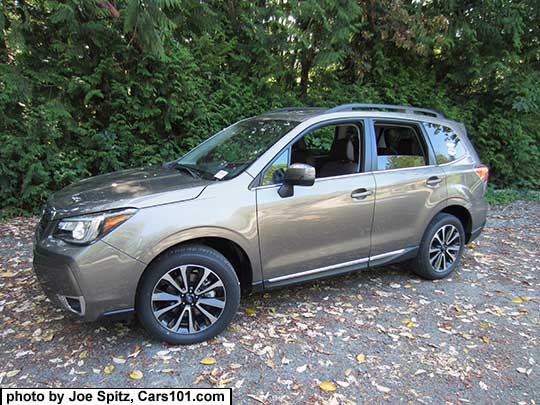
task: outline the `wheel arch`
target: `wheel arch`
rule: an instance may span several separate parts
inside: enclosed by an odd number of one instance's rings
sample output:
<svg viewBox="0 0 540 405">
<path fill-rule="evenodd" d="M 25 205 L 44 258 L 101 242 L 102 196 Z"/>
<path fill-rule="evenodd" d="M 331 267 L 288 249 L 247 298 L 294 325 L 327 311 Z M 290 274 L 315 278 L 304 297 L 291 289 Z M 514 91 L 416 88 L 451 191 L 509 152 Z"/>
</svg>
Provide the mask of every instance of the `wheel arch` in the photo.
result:
<svg viewBox="0 0 540 405">
<path fill-rule="evenodd" d="M 463 226 L 465 233 L 466 239 L 466 243 L 468 243 L 471 237 L 472 233 L 472 224 L 471 205 L 467 203 L 467 201 L 460 199 L 454 199 L 456 198 L 447 200 L 445 206 L 438 209 L 430 219 L 429 224 L 437 214 L 442 213 L 447 213 L 454 216 L 459 219 Z"/>
<path fill-rule="evenodd" d="M 470 211 L 465 207 L 461 205 L 451 205 L 440 211 L 442 212 L 450 214 L 458 218 L 462 224 L 465 231 L 466 239 L 466 243 L 468 243 L 470 239 L 472 232 L 472 217 Z"/>
<path fill-rule="evenodd" d="M 149 253 L 145 269 L 140 276 L 140 280 L 148 267 L 160 257 L 171 250 L 181 246 L 192 245 L 201 245 L 209 247 L 217 251 L 227 258 L 232 265 L 240 282 L 243 291 L 248 292 L 252 290 L 253 284 L 263 277 L 260 271 L 259 260 L 255 253 L 259 250 L 254 253 L 247 242 L 242 240 L 241 237 L 230 231 L 224 229 L 204 228 L 199 228 L 186 231 L 180 234 L 174 235 L 162 241 L 153 249 Z"/>
</svg>

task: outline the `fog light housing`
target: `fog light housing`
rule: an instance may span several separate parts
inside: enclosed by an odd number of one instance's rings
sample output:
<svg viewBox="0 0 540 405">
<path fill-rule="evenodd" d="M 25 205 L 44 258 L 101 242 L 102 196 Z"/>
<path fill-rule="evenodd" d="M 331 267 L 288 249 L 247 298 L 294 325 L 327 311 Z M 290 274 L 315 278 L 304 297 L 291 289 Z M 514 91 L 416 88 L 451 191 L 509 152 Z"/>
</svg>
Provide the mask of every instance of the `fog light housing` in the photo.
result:
<svg viewBox="0 0 540 405">
<path fill-rule="evenodd" d="M 69 296 L 57 295 L 59 300 L 64 307 L 66 309 L 81 316 L 84 316 L 86 307 L 85 301 L 83 296 Z"/>
</svg>

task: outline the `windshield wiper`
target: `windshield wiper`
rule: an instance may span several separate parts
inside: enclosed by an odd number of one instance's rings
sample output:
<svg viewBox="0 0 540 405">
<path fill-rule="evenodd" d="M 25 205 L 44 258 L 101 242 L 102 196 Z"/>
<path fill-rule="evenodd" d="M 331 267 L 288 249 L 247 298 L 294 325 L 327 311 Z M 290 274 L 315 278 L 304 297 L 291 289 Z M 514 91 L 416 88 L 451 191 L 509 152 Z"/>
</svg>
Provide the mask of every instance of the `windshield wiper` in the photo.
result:
<svg viewBox="0 0 540 405">
<path fill-rule="evenodd" d="M 203 178 L 203 177 L 200 172 L 195 169 L 185 165 L 183 165 L 179 163 L 176 163 L 172 166 L 176 169 L 179 170 L 183 170 L 189 173 L 192 177 L 197 178 Z"/>
</svg>

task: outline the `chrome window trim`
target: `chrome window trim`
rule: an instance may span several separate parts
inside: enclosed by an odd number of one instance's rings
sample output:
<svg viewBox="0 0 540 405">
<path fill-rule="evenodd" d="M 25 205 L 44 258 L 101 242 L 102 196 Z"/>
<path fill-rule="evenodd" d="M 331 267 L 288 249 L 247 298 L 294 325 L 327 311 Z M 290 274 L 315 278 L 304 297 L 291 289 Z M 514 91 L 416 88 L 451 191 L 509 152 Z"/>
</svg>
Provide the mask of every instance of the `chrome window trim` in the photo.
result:
<svg viewBox="0 0 540 405">
<path fill-rule="evenodd" d="M 451 162 L 443 163 L 444 164 L 439 164 L 436 166 L 442 167 L 449 166 L 467 158 L 469 158 L 471 157 L 467 151 L 466 153 L 459 158 Z"/>
<path fill-rule="evenodd" d="M 436 167 L 439 165 L 428 165 L 424 166 L 417 166 L 404 168 L 388 169 L 382 170 L 378 170 L 371 173 L 376 174 L 388 172 L 392 172 L 408 170 L 414 170 L 430 168 Z"/>
</svg>

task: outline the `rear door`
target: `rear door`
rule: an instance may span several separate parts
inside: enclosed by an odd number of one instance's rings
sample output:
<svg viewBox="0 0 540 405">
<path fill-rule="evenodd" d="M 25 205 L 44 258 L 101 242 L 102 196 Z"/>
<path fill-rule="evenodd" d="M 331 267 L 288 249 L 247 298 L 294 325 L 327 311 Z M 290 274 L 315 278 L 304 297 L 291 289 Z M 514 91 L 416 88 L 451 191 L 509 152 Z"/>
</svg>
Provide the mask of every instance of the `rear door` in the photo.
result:
<svg viewBox="0 0 540 405">
<path fill-rule="evenodd" d="M 371 265 L 381 264 L 385 262 L 415 251 L 419 245 L 425 229 L 435 212 L 441 209 L 447 198 L 447 194 L 444 171 L 436 165 L 434 155 L 420 123 L 414 121 L 398 120 L 384 120 L 373 119 L 369 122 L 376 140 L 373 152 L 377 157 L 374 161 L 374 175 L 376 186 L 376 197 L 372 235 Z"/>
</svg>

